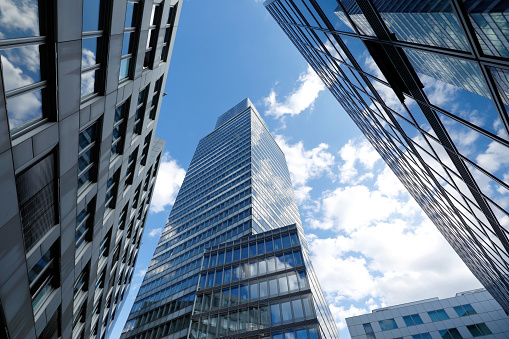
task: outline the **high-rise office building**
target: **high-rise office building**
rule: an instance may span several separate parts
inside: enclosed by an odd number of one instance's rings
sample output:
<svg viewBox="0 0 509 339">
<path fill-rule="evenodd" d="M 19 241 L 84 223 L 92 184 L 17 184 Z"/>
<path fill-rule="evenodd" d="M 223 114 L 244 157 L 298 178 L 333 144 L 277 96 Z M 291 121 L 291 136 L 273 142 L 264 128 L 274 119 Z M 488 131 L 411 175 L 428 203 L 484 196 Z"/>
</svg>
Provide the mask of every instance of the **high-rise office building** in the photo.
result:
<svg viewBox="0 0 509 339">
<path fill-rule="evenodd" d="M 121 338 L 155 338 L 170 336 L 174 338 L 264 338 L 268 337 L 281 338 L 338 338 L 338 332 L 313 270 L 284 154 L 271 136 L 265 123 L 249 100 L 245 99 L 218 118 L 214 131 L 200 140 L 129 316 Z"/>
<path fill-rule="evenodd" d="M 480 289 L 458 293 L 453 297 L 441 299 L 437 298 L 432 298 L 376 309 L 370 313 L 346 318 L 347 325 L 352 339 L 401 338 L 422 339 L 445 338 L 477 338 L 506 339 L 509 335 L 509 319 L 502 308 L 485 289 Z"/>
<path fill-rule="evenodd" d="M 508 95 L 509 91 L 508 20 L 508 2 L 487 0 L 416 1 L 346 0 L 267 0 L 264 5 L 353 120 L 473 273 L 508 313 L 509 307 L 509 145 Z"/>
<path fill-rule="evenodd" d="M 154 135 L 179 14 L 177 1 L 97 0 L 29 0 L 17 1 L 7 0 L 0 3 L 0 192 L 0 338 L 107 338 L 126 296 L 132 276 L 165 141 Z"/>
</svg>

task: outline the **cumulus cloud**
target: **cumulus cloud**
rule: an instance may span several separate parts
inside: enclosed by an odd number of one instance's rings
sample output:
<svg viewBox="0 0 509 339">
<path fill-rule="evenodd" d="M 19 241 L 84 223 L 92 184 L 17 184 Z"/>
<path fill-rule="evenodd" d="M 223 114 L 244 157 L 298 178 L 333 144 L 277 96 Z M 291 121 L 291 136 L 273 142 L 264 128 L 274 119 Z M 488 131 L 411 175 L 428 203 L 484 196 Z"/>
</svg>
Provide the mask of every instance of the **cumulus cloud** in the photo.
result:
<svg viewBox="0 0 509 339">
<path fill-rule="evenodd" d="M 367 140 L 363 139 L 362 140 L 356 139 L 358 140 L 349 140 L 348 143 L 343 146 L 339 152 L 341 159 L 345 162 L 339 166 L 340 172 L 339 178 L 342 183 L 351 182 L 358 174 L 356 165 L 361 163 L 363 169 L 371 171 L 376 162 L 381 159 L 379 155 Z M 363 178 L 362 176 L 359 180 Z"/>
<path fill-rule="evenodd" d="M 3 32 L 5 30 L 10 31 L 12 30 L 25 32 L 31 35 L 35 35 L 39 33 L 38 22 L 38 8 L 37 1 L 33 0 L 19 0 L 14 2 L 11 0 L 0 0 L 0 27 Z"/>
<path fill-rule="evenodd" d="M 308 199 L 311 188 L 307 184 L 309 180 L 320 177 L 325 174 L 332 175 L 331 168 L 335 162 L 335 157 L 327 151 L 329 146 L 323 142 L 316 147 L 308 150 L 304 148 L 304 144 L 301 140 L 295 144 L 289 144 L 287 140 L 281 135 L 276 135 L 275 139 L 285 155 L 295 192 L 297 200 L 300 203 Z"/>
<path fill-rule="evenodd" d="M 368 313 L 368 309 L 364 308 L 358 308 L 351 304 L 349 308 L 342 307 L 344 306 L 338 306 L 333 304 L 329 306 L 337 326 L 340 330 L 345 329 L 347 325 L 346 324 L 345 318 L 363 314 Z"/>
<path fill-rule="evenodd" d="M 157 228 L 153 229 L 147 234 L 151 237 L 156 237 L 160 235 L 162 231 L 163 228 Z"/>
<path fill-rule="evenodd" d="M 325 86 L 310 66 L 309 65 L 307 71 L 300 75 L 298 81 L 298 87 L 292 93 L 285 97 L 283 101 L 278 101 L 276 92 L 273 88 L 268 97 L 264 98 L 264 102 L 266 107 L 266 114 L 272 116 L 277 119 L 281 118 L 287 115 L 291 116 L 300 114 L 304 110 L 310 107 L 312 107 L 320 92 L 324 90 Z"/>
<path fill-rule="evenodd" d="M 167 207 L 172 206 L 185 176 L 185 170 L 179 166 L 176 160 L 171 158 L 170 153 L 164 153 L 160 166 L 154 191 L 150 210 L 155 213 L 162 212 Z"/>
</svg>

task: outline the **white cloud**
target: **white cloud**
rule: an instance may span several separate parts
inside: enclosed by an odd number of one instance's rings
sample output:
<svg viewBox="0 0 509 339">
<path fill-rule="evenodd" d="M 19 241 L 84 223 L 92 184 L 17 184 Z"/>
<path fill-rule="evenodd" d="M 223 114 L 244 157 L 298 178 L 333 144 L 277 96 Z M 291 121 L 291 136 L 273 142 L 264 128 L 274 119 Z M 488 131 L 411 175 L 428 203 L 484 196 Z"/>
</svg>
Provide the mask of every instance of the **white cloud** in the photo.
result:
<svg viewBox="0 0 509 339">
<path fill-rule="evenodd" d="M 135 276 L 136 277 L 138 277 L 143 278 L 145 275 L 147 271 L 146 269 L 140 269 L 136 271 Z"/>
<path fill-rule="evenodd" d="M 357 177 L 358 173 L 356 166 L 357 164 L 361 164 L 365 170 L 372 170 L 376 162 L 381 159 L 379 155 L 367 140 L 363 139 L 364 140 L 349 140 L 341 149 L 339 153 L 344 163 L 343 165 L 339 166 L 340 172 L 339 178 L 342 183 L 351 182 Z M 354 182 L 360 182 L 362 177 Z"/>
<path fill-rule="evenodd" d="M 278 101 L 276 92 L 272 89 L 268 97 L 264 98 L 264 102 L 266 107 L 266 114 L 274 117 L 277 119 L 281 118 L 287 115 L 291 116 L 300 114 L 304 110 L 310 107 L 312 107 L 320 92 L 326 88 L 323 83 L 310 66 L 309 65 L 307 71 L 301 74 L 298 79 L 299 87 L 296 89 L 289 95 L 285 97 L 283 102 Z"/>
<path fill-rule="evenodd" d="M 479 154 L 476 159 L 479 164 L 480 165 L 489 172 L 493 173 L 499 170 L 502 166 L 506 169 L 509 164 L 509 148 L 493 140 L 489 145 L 485 153 Z"/>
<path fill-rule="evenodd" d="M 147 234 L 151 237 L 155 237 L 160 235 L 162 231 L 163 228 L 157 228 L 153 229 Z"/>
<path fill-rule="evenodd" d="M 329 146 L 323 142 L 313 149 L 306 150 L 302 141 L 292 145 L 281 135 L 276 135 L 275 139 L 281 149 L 285 155 L 294 188 L 297 201 L 300 203 L 309 198 L 311 187 L 307 186 L 308 181 L 326 174 L 332 175 L 331 168 L 334 163 L 335 159 L 333 155 L 327 151 Z"/>
<path fill-rule="evenodd" d="M 164 211 L 165 207 L 172 206 L 185 176 L 185 170 L 179 166 L 176 160 L 172 159 L 169 153 L 164 153 L 160 166 L 151 205 L 151 212 L 157 213 Z"/>
<path fill-rule="evenodd" d="M 353 305 L 346 309 L 342 306 L 338 306 L 333 304 L 329 306 L 337 326 L 341 330 L 346 328 L 346 323 L 345 318 L 359 315 L 368 313 L 368 309 L 364 308 L 358 308 Z"/>
<path fill-rule="evenodd" d="M 8 30 L 19 30 L 34 35 L 39 33 L 38 25 L 38 8 L 37 1 L 33 0 L 17 0 L 15 4 L 12 0 L 0 0 L 0 27 L 2 30 L 8 28 Z"/>
</svg>

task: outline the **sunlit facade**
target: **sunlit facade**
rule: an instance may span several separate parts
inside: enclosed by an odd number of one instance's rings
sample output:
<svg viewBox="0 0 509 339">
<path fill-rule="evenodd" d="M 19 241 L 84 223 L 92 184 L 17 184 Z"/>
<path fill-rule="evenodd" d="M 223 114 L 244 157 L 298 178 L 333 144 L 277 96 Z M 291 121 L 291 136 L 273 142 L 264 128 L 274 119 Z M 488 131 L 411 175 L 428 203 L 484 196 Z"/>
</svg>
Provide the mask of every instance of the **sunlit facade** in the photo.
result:
<svg viewBox="0 0 509 339">
<path fill-rule="evenodd" d="M 509 312 L 509 147 L 509 120 L 507 115 L 509 86 L 508 2 L 487 0 L 417 1 L 347 0 L 269 0 L 264 3 L 267 9 L 360 129 L 474 274 L 505 310 Z"/>
<path fill-rule="evenodd" d="M 301 338 L 338 338 L 338 332 L 312 267 L 290 178 L 284 155 L 270 134 L 264 121 L 249 100 L 245 99 L 218 118 L 215 130 L 200 140 L 129 316 L 121 338 L 138 338 L 170 336 L 174 338 L 256 338 L 297 336 Z"/>
<path fill-rule="evenodd" d="M 0 208 L 0 338 L 108 338 L 128 294 L 163 151 L 164 143 L 155 134 L 180 8 L 177 1 L 97 0 L 29 0 L 15 1 L 7 0 L 0 3 L 0 189 L 2 193 Z"/>
</svg>

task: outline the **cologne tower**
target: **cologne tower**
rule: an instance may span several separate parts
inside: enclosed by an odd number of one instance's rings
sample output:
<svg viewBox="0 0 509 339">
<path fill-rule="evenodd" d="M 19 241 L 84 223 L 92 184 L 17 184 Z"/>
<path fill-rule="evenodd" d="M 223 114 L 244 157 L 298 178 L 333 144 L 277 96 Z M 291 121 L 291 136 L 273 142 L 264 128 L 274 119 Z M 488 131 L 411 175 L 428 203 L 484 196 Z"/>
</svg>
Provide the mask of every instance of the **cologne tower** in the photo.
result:
<svg viewBox="0 0 509 339">
<path fill-rule="evenodd" d="M 200 140 L 128 319 L 121 338 L 216 338 L 220 337 L 241 338 L 338 338 L 338 332 L 312 266 L 284 154 L 271 136 L 265 123 L 250 101 L 246 98 L 218 118 L 214 131 Z"/>
</svg>

